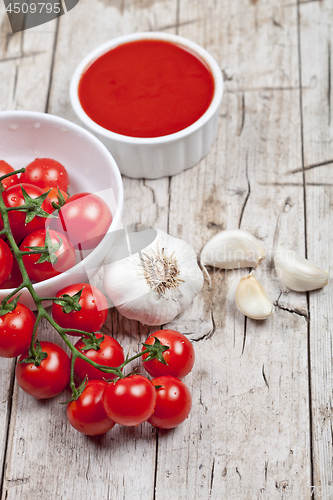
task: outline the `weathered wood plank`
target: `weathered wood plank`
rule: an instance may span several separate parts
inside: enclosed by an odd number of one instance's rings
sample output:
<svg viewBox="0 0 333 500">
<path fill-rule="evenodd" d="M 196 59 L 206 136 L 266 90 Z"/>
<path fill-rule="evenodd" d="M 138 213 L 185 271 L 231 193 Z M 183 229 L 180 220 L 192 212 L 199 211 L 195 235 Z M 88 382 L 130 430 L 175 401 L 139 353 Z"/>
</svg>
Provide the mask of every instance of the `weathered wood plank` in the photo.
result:
<svg viewBox="0 0 333 500">
<path fill-rule="evenodd" d="M 333 366 L 332 357 L 333 334 L 332 330 L 333 316 L 332 311 L 333 289 L 332 280 L 324 289 L 309 293 L 310 327 L 310 342 L 311 380 L 312 432 L 314 471 L 314 485 L 316 489 L 316 498 L 322 498 L 326 500 L 333 498 L 333 395 L 332 391 L 333 381 Z M 329 183 L 332 178 L 332 171 L 328 168 L 322 168 L 306 173 L 307 239 L 308 259 L 328 271 L 332 277 L 333 246 L 331 237 L 333 225 L 332 213 L 333 195 L 332 186 L 324 186 L 325 182 Z"/>
<path fill-rule="evenodd" d="M 273 2 L 206 2 L 182 0 L 180 4 L 180 33 L 203 45 L 215 56 L 225 76 L 226 92 L 222 105 L 219 137 L 208 157 L 193 169 L 171 179 L 170 233 L 185 238 L 199 252 L 206 241 L 221 229 L 243 227 L 261 240 L 268 254 L 266 262 L 257 272 L 272 298 L 289 311 L 277 308 L 275 316 L 262 323 L 247 320 L 237 311 L 234 301 L 235 288 L 241 276 L 247 272 L 214 272 L 212 290 L 206 288 L 191 309 L 172 324 L 183 331 L 188 331 L 196 342 L 197 361 L 191 377 L 186 378 L 192 389 L 195 410 L 185 425 L 169 433 L 159 432 L 156 500 L 166 498 L 165 490 L 175 499 L 310 498 L 311 481 L 307 363 L 307 307 L 305 295 L 291 293 L 280 296 L 280 288 L 272 271 L 271 252 L 277 219 L 281 216 L 280 241 L 304 254 L 305 243 L 302 175 L 296 173 L 290 182 L 289 172 L 301 165 L 301 147 L 297 47 L 297 6 L 287 11 Z M 183 201 L 185 192 L 191 208 L 190 214 Z"/>
<path fill-rule="evenodd" d="M 333 160 L 333 131 L 332 86 L 333 77 L 332 56 L 333 36 L 332 25 L 333 7 L 331 2 L 324 1 L 300 5 L 300 30 L 302 66 L 301 71 L 303 85 L 302 100 L 304 147 L 304 168 Z M 332 328 L 332 297 L 333 289 L 331 281 L 327 287 L 309 294 L 310 318 L 310 345 L 312 408 L 312 419 L 315 498 L 329 499 L 333 498 L 333 397 L 332 393 L 333 377 L 332 352 L 333 339 Z M 333 186 L 332 163 L 308 169 L 305 173 L 306 185 L 307 243 L 308 258 L 319 266 L 329 270 L 331 276 L 333 255 L 332 240 L 332 220 Z"/>
<path fill-rule="evenodd" d="M 0 7 L 0 110 L 17 109 L 33 109 L 37 111 L 45 111 L 46 102 L 48 93 L 50 69 L 51 65 L 56 22 L 49 23 L 47 28 L 35 28 L 25 33 L 12 34 L 9 22 L 2 1 Z M 0 461 L 1 471 L 7 444 L 7 435 L 12 406 L 12 396 L 14 376 L 15 361 L 2 359 L 0 370 L 0 399 L 1 403 L 0 414 Z M 0 159 L 1 157 L 1 137 L 0 139 Z"/>
<path fill-rule="evenodd" d="M 20 56 L 21 34 L 14 35 L 10 36 L 11 30 L 7 16 L 3 4 L 0 4 L 0 77 L 1 109 L 9 109 L 13 101 L 13 91 L 15 86 L 17 67 L 17 60 Z M 12 403 L 12 387 L 14 375 L 13 372 L 15 365 L 14 360 L 8 359 L 3 359 L 1 363 L 0 373 L 1 381 L 1 392 L 0 399 L 1 403 L 0 422 L 0 463 L 2 469 L 4 457 L 6 450 L 7 435 Z M 0 140 L 0 148 L 1 146 L 1 138 Z"/>
<path fill-rule="evenodd" d="M 0 74 L 1 110 L 17 109 L 22 110 L 31 110 L 45 112 L 49 88 L 51 68 L 57 20 L 52 21 L 40 27 L 33 28 L 24 32 L 12 34 L 10 25 L 2 2 L 0 8 Z"/>
<path fill-rule="evenodd" d="M 302 79 L 303 125 L 304 147 L 304 163 L 305 167 L 324 162 L 333 161 L 333 82 L 332 27 L 333 5 L 329 0 L 300 4 L 300 32 L 302 65 L 301 69 Z"/>
<path fill-rule="evenodd" d="M 104 437 L 89 439 L 73 430 L 67 421 L 64 407 L 58 404 L 58 400 L 66 400 L 67 394 L 46 403 L 39 403 L 26 395 L 19 388 L 15 388 L 4 495 L 8 499 L 25 499 L 32 494 L 36 499 L 55 498 L 90 500 L 97 492 L 99 498 L 116 500 L 126 498 L 133 500 L 153 499 L 156 447 L 156 431 L 148 424 L 133 428 L 116 427 Z M 77 122 L 69 102 L 69 84 L 72 73 L 82 57 L 99 44 L 113 37 L 133 31 L 142 31 L 160 28 L 173 31 L 176 20 L 176 0 L 170 0 L 153 3 L 132 1 L 120 2 L 94 2 L 93 10 L 90 0 L 81 0 L 78 6 L 60 20 L 52 82 L 50 94 L 48 112 Z M 124 178 L 124 190 L 125 194 L 123 220 L 124 225 L 149 226 L 166 230 L 168 221 L 169 179 L 155 181 L 133 180 Z M 127 352 L 130 347 L 132 353 L 153 329 L 143 327 L 118 315 L 116 311 L 111 311 L 103 331 L 116 337 Z M 54 333 L 45 323 L 39 337 L 46 339 L 57 339 Z M 39 435 L 38 443 L 31 437 Z"/>
<path fill-rule="evenodd" d="M 0 62 L 0 72 L 1 76 L 0 80 L 1 102 L 1 109 L 4 110 L 13 108 L 16 89 L 16 83 L 19 63 L 22 57 L 22 33 L 13 34 L 9 22 L 8 17 L 3 4 L 0 4 L 0 49 L 1 53 Z"/>
</svg>

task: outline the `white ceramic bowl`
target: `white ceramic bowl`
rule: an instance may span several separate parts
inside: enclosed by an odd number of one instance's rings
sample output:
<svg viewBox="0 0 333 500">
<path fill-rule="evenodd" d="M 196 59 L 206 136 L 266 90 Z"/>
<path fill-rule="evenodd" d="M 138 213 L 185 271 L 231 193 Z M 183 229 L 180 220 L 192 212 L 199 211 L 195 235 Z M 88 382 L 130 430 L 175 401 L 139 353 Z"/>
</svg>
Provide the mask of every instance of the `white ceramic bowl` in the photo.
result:
<svg viewBox="0 0 333 500">
<path fill-rule="evenodd" d="M 77 264 L 68 271 L 57 276 L 34 285 L 36 292 L 41 296 L 47 297 L 53 296 L 64 287 L 76 282 L 85 282 L 99 269 L 110 247 L 111 241 L 116 229 L 121 228 L 121 216 L 123 204 L 123 187 L 121 177 L 116 162 L 103 144 L 90 133 L 77 125 L 62 118 L 47 114 L 27 111 L 8 111 L 0 113 L 0 158 L 6 161 L 16 169 L 24 167 L 38 157 L 47 157 L 54 158 L 65 166 L 69 174 L 70 180 L 70 193 L 85 192 L 90 192 L 98 194 L 109 204 L 113 216 L 113 220 L 108 233 L 97 247 L 81 260 L 77 251 Z M 28 291 L 24 289 L 20 301 L 34 310 L 35 306 Z M 10 293 L 11 289 L 2 289 L 0 293 L 0 300 Z"/>
<path fill-rule="evenodd" d="M 223 80 L 221 71 L 216 61 L 204 48 L 185 38 L 170 34 L 157 32 L 148 32 L 146 33 L 138 33 L 122 36 L 109 41 L 98 47 L 87 55 L 76 68 L 71 81 L 70 90 L 70 98 L 72 106 L 76 114 L 86 128 L 93 132 L 106 146 L 114 157 L 122 174 L 136 178 L 156 178 L 175 175 L 188 168 L 192 167 L 207 154 L 217 134 L 219 108 L 223 93 Z M 211 103 L 207 110 L 198 120 L 188 127 L 176 133 L 164 136 L 152 138 L 141 138 L 126 136 L 112 132 L 98 125 L 86 114 L 81 105 L 78 95 L 78 86 L 82 75 L 91 64 L 102 55 L 119 45 L 129 42 L 145 39 L 150 39 L 167 41 L 185 47 L 196 54 L 207 63 L 213 75 L 215 86 L 214 95 Z"/>
</svg>

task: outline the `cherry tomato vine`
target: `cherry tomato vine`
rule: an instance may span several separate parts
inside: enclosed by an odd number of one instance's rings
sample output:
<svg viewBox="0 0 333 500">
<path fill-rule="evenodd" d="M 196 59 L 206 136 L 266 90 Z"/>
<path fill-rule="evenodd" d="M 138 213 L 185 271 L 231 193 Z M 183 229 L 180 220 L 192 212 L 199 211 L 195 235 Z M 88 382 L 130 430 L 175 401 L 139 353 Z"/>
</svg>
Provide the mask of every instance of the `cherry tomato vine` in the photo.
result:
<svg viewBox="0 0 333 500">
<path fill-rule="evenodd" d="M 37 315 L 33 329 L 29 353 L 20 363 L 33 363 L 35 367 L 39 367 L 44 359 L 48 356 L 47 352 L 43 352 L 42 345 L 37 338 L 37 331 L 40 321 L 44 318 L 54 327 L 71 352 L 70 371 L 70 385 L 72 392 L 71 402 L 79 399 L 87 385 L 86 377 L 77 388 L 74 379 L 74 371 L 75 361 L 79 358 L 93 367 L 112 376 L 114 380 L 127 378 L 122 372 L 125 366 L 134 360 L 144 355 L 147 362 L 154 359 L 166 364 L 162 353 L 170 348 L 163 344 L 156 338 L 154 344 L 144 344 L 144 349 L 139 353 L 131 357 L 127 356 L 123 363 L 116 367 L 112 367 L 97 363 L 81 351 L 89 349 L 100 350 L 100 345 L 104 340 L 104 335 L 73 328 L 62 327 L 52 318 L 43 305 L 43 302 L 51 302 L 56 305 L 61 306 L 66 313 L 80 310 L 79 300 L 81 296 L 80 291 L 72 296 L 67 294 L 55 297 L 40 297 L 35 290 L 24 263 L 24 256 L 36 254 L 40 254 L 40 262 L 55 262 L 55 253 L 61 244 L 61 237 L 59 243 L 51 244 L 48 229 L 46 230 L 45 245 L 36 247 L 29 246 L 27 252 L 20 249 L 13 235 L 8 215 L 12 211 L 26 212 L 26 224 L 32 221 L 35 217 L 48 218 L 54 218 L 55 216 L 43 210 L 42 205 L 49 192 L 48 191 L 36 198 L 30 197 L 28 193 L 22 189 L 22 193 L 24 197 L 24 204 L 17 206 L 6 206 L 2 193 L 5 189 L 3 181 L 12 176 L 25 173 L 25 168 L 12 172 L 0 176 L 0 211 L 2 219 L 3 228 L 0 233 L 7 238 L 22 276 L 22 283 L 16 288 L 0 303 L 0 317 L 15 310 L 20 296 L 19 292 L 25 288 L 29 291 L 36 306 Z M 67 334 L 72 335 L 82 336 L 82 341 L 85 345 L 79 349 L 75 347 L 68 338 Z M 59 196 L 60 205 L 64 200 Z"/>
</svg>

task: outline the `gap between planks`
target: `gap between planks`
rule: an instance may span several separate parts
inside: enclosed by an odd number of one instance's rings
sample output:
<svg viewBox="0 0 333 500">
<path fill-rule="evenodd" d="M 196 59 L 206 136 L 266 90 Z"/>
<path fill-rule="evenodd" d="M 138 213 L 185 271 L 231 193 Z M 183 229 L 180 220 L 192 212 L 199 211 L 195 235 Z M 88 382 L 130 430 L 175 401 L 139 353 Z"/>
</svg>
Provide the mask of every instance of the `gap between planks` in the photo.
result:
<svg viewBox="0 0 333 500">
<path fill-rule="evenodd" d="M 4 486 L 7 463 L 8 446 L 13 402 L 13 396 L 15 381 L 15 369 L 17 360 L 14 360 L 11 371 L 10 380 L 10 384 L 8 392 L 7 417 L 5 434 L 6 433 L 4 454 L 2 468 L 0 479 L 0 498 L 2 498 Z M 56 49 L 58 37 L 59 25 L 59 18 L 56 19 L 56 27 L 52 52 L 52 57 L 51 61 L 49 82 L 45 107 L 44 108 L 46 114 L 48 112 L 50 92 L 51 92 L 52 80 Z M 9 58 L 7 60 L 20 59 L 42 53 L 37 51 L 27 54 L 26 55 L 23 51 L 25 30 L 22 32 L 20 43 L 21 52 L 20 56 Z M 16 84 L 18 73 L 18 67 L 16 73 L 16 79 L 14 87 L 14 96 L 15 94 Z M 7 491 L 6 496 L 7 498 Z"/>
<path fill-rule="evenodd" d="M 303 185 L 303 196 L 304 218 L 305 255 L 306 259 L 308 254 L 307 231 L 307 221 L 306 198 L 306 186 L 304 152 L 303 114 L 302 82 L 302 68 L 301 45 L 301 36 L 300 7 L 301 1 L 297 0 L 297 33 L 298 55 L 299 79 L 299 85 L 300 89 L 299 94 L 300 119 L 301 149 L 302 173 Z M 307 338 L 308 360 L 308 382 L 309 404 L 309 425 L 310 447 L 310 467 L 311 487 L 314 486 L 314 470 L 313 437 L 312 412 L 313 411 L 312 398 L 311 360 L 310 342 L 311 326 L 309 296 L 309 292 L 306 293 L 307 301 L 308 318 L 307 325 Z"/>
</svg>

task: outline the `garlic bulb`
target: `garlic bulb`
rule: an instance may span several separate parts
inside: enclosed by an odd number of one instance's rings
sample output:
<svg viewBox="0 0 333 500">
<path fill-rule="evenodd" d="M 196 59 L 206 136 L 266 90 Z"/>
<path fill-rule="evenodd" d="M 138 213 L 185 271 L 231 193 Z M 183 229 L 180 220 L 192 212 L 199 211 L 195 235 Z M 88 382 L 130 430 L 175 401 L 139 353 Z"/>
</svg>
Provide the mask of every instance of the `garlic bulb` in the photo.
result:
<svg viewBox="0 0 333 500">
<path fill-rule="evenodd" d="M 120 260 L 104 265 L 104 289 L 120 313 L 127 318 L 137 320 L 146 325 L 160 325 L 170 322 L 190 305 L 194 298 L 200 291 L 203 285 L 203 276 L 198 264 L 195 252 L 185 241 L 171 236 L 160 230 L 156 230 L 157 235 L 154 241 L 141 251 Z"/>
<path fill-rule="evenodd" d="M 309 261 L 292 250 L 288 250 L 282 247 L 278 247 L 274 252 L 274 262 L 278 277 L 282 282 L 285 285 L 292 290 L 300 292 L 315 290 L 324 286 L 328 283 L 328 272 L 321 269 Z"/>
<path fill-rule="evenodd" d="M 257 320 L 262 320 L 267 318 L 274 313 L 274 307 L 272 302 L 267 293 L 259 281 L 251 273 L 247 276 L 243 277 L 237 287 L 235 296 L 237 307 L 244 315 Z"/>
<path fill-rule="evenodd" d="M 208 265 L 223 269 L 231 269 L 245 267 L 256 267 L 260 261 L 265 258 L 265 252 L 256 238 L 249 233 L 240 229 L 234 230 L 224 230 L 214 236 L 204 247 L 201 253 L 200 261 L 203 266 Z"/>
</svg>

